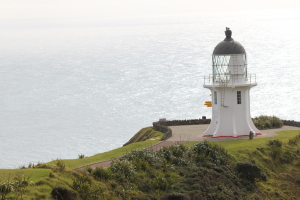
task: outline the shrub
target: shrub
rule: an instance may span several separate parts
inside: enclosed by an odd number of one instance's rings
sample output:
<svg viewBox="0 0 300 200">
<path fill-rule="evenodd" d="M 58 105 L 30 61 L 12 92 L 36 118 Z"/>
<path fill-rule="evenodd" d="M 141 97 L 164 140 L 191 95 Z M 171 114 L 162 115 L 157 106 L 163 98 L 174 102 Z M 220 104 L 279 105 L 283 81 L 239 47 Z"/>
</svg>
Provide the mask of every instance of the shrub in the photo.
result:
<svg viewBox="0 0 300 200">
<path fill-rule="evenodd" d="M 84 173 L 80 173 L 82 174 L 74 174 L 73 181 L 73 186 L 72 188 L 77 191 L 81 200 L 92 200 L 105 199 L 103 190 L 100 185 L 94 184 L 92 181 L 91 177 Z"/>
<path fill-rule="evenodd" d="M 137 186 L 139 190 L 146 193 L 147 192 L 151 191 L 153 189 L 154 185 L 152 179 L 148 178 L 140 178 L 137 180 L 138 184 Z"/>
<path fill-rule="evenodd" d="M 97 167 L 92 171 L 92 175 L 97 179 L 102 180 L 109 180 L 111 177 L 111 172 L 109 170 L 102 167 Z"/>
<path fill-rule="evenodd" d="M 121 182 L 126 181 L 127 181 L 133 178 L 136 172 L 135 168 L 129 161 L 125 160 L 124 161 L 120 160 L 115 160 L 117 161 L 113 161 L 112 164 L 107 168 L 113 173 L 112 177 L 117 180 Z"/>
<path fill-rule="evenodd" d="M 86 157 L 85 156 L 84 154 L 79 154 L 78 157 L 78 159 L 82 159 Z"/>
<path fill-rule="evenodd" d="M 35 168 L 35 164 L 30 162 L 31 163 L 29 163 L 27 168 Z"/>
<path fill-rule="evenodd" d="M 163 191 L 168 189 L 170 185 L 169 184 L 168 180 L 164 177 L 160 175 L 161 176 L 156 177 L 153 181 L 153 187 L 156 189 L 161 190 Z"/>
<path fill-rule="evenodd" d="M 54 162 L 57 167 L 58 171 L 63 171 L 65 169 L 65 165 L 63 161 L 60 159 L 56 159 Z"/>
<path fill-rule="evenodd" d="M 49 176 L 51 178 L 55 178 L 55 176 L 52 171 L 51 173 L 50 171 Z"/>
<path fill-rule="evenodd" d="M 49 164 L 41 163 L 43 162 L 38 162 L 35 166 L 35 168 L 40 168 L 47 169 L 51 169 L 51 166 Z"/>
<path fill-rule="evenodd" d="M 12 191 L 13 186 L 11 182 L 7 181 L 8 182 L 0 183 L 0 195 L 1 199 L 6 199 L 6 195 Z"/>
<path fill-rule="evenodd" d="M 151 200 L 151 198 L 143 196 L 131 196 L 130 199 L 133 200 Z"/>
<path fill-rule="evenodd" d="M 297 144 L 300 140 L 300 134 L 297 135 L 289 139 L 288 144 L 291 145 L 297 145 Z"/>
<path fill-rule="evenodd" d="M 161 147 L 163 148 L 160 148 L 157 152 L 158 155 L 163 158 L 167 160 L 167 161 L 171 160 L 172 156 L 170 149 L 166 147 Z"/>
<path fill-rule="evenodd" d="M 172 160 L 172 164 L 176 165 L 177 166 L 188 166 L 189 162 L 190 161 L 185 160 L 187 159 L 174 157 Z"/>
<path fill-rule="evenodd" d="M 272 116 L 268 116 L 262 115 L 258 117 L 255 117 L 253 120 L 254 125 L 259 129 L 266 129 L 275 128 L 279 128 L 283 126 L 283 122 L 278 117 Z"/>
<path fill-rule="evenodd" d="M 295 160 L 296 156 L 293 154 L 291 150 L 287 150 L 283 151 L 283 152 L 279 158 L 281 163 L 290 163 Z"/>
<path fill-rule="evenodd" d="M 192 151 L 196 154 L 196 160 L 198 160 L 198 162 L 201 162 L 205 160 L 208 160 L 213 163 L 219 165 L 219 164 L 224 165 L 222 164 L 227 164 L 229 160 L 231 157 L 225 149 L 221 146 L 217 144 L 213 144 L 206 141 L 204 141 L 196 144 L 192 147 Z"/>
<path fill-rule="evenodd" d="M 282 152 L 281 148 L 271 148 L 270 155 L 272 158 L 272 159 L 276 160 L 275 159 L 280 157 L 282 153 Z"/>
<path fill-rule="evenodd" d="M 278 139 L 272 139 L 274 140 L 269 140 L 267 141 L 267 145 L 274 147 L 281 147 L 282 145 L 282 141 Z"/>
<path fill-rule="evenodd" d="M 63 200 L 67 199 L 69 200 L 73 200 L 77 199 L 77 195 L 73 190 L 60 186 L 56 187 L 54 187 L 51 192 L 51 195 L 54 199 L 59 200 Z"/>
<path fill-rule="evenodd" d="M 266 179 L 266 175 L 262 173 L 262 172 L 261 168 L 254 164 L 249 162 L 238 162 L 235 167 L 236 170 L 241 178 L 245 179 L 253 183 L 258 179 L 258 180 L 262 180 L 265 181 Z"/>
<path fill-rule="evenodd" d="M 178 158 L 180 157 L 184 157 L 185 154 L 188 148 L 182 144 L 176 144 L 171 146 L 170 145 L 169 150 L 170 150 L 172 155 Z"/>
<path fill-rule="evenodd" d="M 150 150 L 143 149 L 141 150 L 134 150 L 126 154 L 120 158 L 121 161 L 125 161 L 126 160 L 131 162 L 135 164 L 133 165 L 138 165 L 137 168 L 140 168 L 139 163 L 142 161 L 146 162 L 151 166 L 155 165 L 158 163 L 158 159 L 155 152 L 154 152 Z"/>
<path fill-rule="evenodd" d="M 171 193 L 169 194 L 168 194 L 160 198 L 160 200 L 188 200 L 190 199 L 189 196 L 186 195 L 181 193 Z"/>
<path fill-rule="evenodd" d="M 90 175 L 93 171 L 93 168 L 89 165 L 85 167 L 84 171 L 88 172 Z"/>
</svg>

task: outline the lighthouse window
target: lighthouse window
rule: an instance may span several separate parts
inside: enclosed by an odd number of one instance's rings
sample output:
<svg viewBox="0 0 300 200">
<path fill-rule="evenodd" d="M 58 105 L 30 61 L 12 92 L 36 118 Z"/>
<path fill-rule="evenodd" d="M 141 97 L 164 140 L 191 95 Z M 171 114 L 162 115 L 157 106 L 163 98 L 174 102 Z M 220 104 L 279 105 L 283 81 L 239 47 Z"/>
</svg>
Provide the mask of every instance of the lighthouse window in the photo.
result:
<svg viewBox="0 0 300 200">
<path fill-rule="evenodd" d="M 217 104 L 217 91 L 214 91 L 214 104 Z"/>
<path fill-rule="evenodd" d="M 237 91 L 237 104 L 241 104 L 241 91 Z"/>
</svg>

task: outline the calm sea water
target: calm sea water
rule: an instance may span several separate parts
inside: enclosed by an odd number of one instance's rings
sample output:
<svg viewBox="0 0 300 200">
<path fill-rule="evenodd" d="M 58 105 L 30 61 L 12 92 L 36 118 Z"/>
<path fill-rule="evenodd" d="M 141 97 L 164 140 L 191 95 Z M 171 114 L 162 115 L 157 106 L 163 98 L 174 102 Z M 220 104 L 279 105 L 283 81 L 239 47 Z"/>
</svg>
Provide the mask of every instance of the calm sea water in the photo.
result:
<svg viewBox="0 0 300 200">
<path fill-rule="evenodd" d="M 211 55 L 214 48 L 224 37 L 225 26 L 232 28 L 234 39 L 238 41 L 245 47 L 248 58 L 248 71 L 257 75 L 258 86 L 251 90 L 251 108 L 252 116 L 265 115 L 275 115 L 283 119 L 292 119 L 300 121 L 300 94 L 299 73 L 300 42 L 299 38 L 300 26 L 300 10 L 281 10 L 279 11 L 260 11 L 208 14 L 189 16 L 155 17 L 117 20 L 61 21 L 0 21 L 0 168 L 16 168 L 30 162 L 47 162 L 57 158 L 76 158 L 80 153 L 89 156 L 120 147 L 142 128 L 151 125 L 160 118 L 175 119 L 184 119 L 199 118 L 204 115 L 210 117 L 212 112 L 202 104 L 209 99 L 209 90 L 203 88 L 203 77 L 211 72 Z"/>
</svg>

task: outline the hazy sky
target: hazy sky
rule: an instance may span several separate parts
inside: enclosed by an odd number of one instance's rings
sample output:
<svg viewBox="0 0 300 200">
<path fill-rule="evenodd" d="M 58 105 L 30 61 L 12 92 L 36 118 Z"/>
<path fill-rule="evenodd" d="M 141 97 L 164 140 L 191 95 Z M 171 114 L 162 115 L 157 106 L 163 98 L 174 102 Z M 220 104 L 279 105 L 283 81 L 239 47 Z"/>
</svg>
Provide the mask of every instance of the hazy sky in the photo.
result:
<svg viewBox="0 0 300 200">
<path fill-rule="evenodd" d="M 244 10 L 278 9 L 293 8 L 300 8 L 300 3 L 295 0 L 231 0 L 227 1 L 215 0 L 138 0 L 0 0 L 0 20 L 31 19 L 55 19 L 62 18 L 67 19 L 82 18 L 80 19 L 96 18 L 142 16 L 171 15 L 192 14 L 207 12 L 220 12 Z"/>
</svg>

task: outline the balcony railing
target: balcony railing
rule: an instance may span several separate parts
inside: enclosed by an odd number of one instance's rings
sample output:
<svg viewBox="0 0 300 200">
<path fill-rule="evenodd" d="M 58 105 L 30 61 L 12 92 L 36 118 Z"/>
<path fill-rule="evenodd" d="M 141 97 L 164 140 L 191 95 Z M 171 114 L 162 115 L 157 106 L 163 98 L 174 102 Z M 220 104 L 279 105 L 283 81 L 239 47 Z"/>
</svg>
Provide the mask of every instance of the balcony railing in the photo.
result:
<svg viewBox="0 0 300 200">
<path fill-rule="evenodd" d="M 204 77 L 204 85 L 215 85 L 224 84 L 228 85 L 233 84 L 231 85 L 238 84 L 256 84 L 256 74 L 238 75 L 233 74 L 235 75 L 228 74 L 220 75 L 221 74 L 215 75 L 211 74 L 207 77 Z"/>
</svg>

